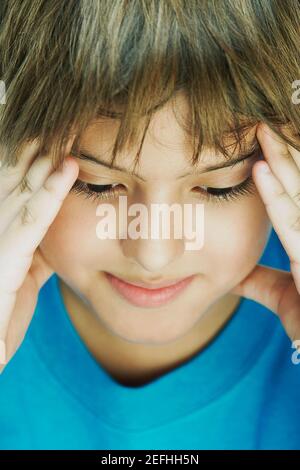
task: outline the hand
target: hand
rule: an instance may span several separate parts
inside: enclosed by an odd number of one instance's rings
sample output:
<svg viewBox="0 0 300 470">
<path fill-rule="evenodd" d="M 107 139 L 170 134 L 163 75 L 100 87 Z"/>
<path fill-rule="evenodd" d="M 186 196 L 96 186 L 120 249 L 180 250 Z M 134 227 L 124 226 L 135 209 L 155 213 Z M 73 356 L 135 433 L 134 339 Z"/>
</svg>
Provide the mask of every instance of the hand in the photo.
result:
<svg viewBox="0 0 300 470">
<path fill-rule="evenodd" d="M 277 269 L 261 265 L 257 265 L 250 274 L 235 287 L 231 292 L 251 299 L 264 305 L 278 316 L 287 334 L 292 341 L 300 340 L 300 152 L 287 144 L 265 124 L 259 124 L 256 134 L 266 160 L 258 160 L 252 167 L 252 175 L 257 188 L 264 203 L 271 222 L 278 236 L 290 259 L 291 272 Z"/>
<path fill-rule="evenodd" d="M 67 158 L 66 167 L 61 167 L 54 171 L 51 154 L 37 156 L 38 146 L 37 141 L 26 144 L 15 166 L 0 165 L 0 373 L 16 352 L 23 340 L 36 306 L 39 290 L 52 274 L 53 270 L 42 256 L 39 245 L 53 222 L 78 173 L 78 164 L 72 159 Z M 70 150 L 71 141 L 66 147 L 66 153 Z"/>
</svg>

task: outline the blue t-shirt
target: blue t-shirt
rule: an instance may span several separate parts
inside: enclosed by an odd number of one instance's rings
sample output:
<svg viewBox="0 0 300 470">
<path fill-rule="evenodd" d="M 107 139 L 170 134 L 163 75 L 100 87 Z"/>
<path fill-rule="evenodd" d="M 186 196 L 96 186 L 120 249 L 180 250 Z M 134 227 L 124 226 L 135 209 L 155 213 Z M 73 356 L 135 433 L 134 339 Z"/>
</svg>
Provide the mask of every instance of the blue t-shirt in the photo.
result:
<svg viewBox="0 0 300 470">
<path fill-rule="evenodd" d="M 135 449 L 193 449 L 300 449 L 300 365 L 291 358 L 296 351 L 276 315 L 257 302 L 243 298 L 234 314 L 222 329 L 204 349 L 182 364 L 148 383 L 135 387 L 120 384 L 94 359 L 79 336 L 66 311 L 59 287 L 57 274 L 53 273 L 41 290 L 32 321 L 21 345 L 0 376 L 0 449 L 94 449 L 98 450 Z M 289 260 L 273 228 L 259 263 L 291 271 Z"/>
</svg>

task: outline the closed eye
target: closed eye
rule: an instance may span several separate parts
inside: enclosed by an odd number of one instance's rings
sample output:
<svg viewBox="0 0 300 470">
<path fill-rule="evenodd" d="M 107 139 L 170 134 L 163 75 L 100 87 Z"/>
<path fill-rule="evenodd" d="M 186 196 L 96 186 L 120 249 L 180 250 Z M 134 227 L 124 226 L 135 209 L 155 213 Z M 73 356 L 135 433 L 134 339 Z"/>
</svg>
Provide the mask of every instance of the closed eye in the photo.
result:
<svg viewBox="0 0 300 470">
<path fill-rule="evenodd" d="M 252 174 L 245 180 L 239 184 L 234 186 L 222 188 L 216 188 L 204 186 L 198 186 L 192 189 L 196 192 L 204 195 L 204 197 L 210 201 L 231 201 L 241 197 L 241 196 L 253 194 L 256 189 L 253 179 Z"/>
<path fill-rule="evenodd" d="M 73 185 L 71 191 L 84 196 L 89 199 L 90 198 L 93 200 L 104 199 L 108 199 L 117 197 L 123 189 L 123 185 L 117 184 L 98 185 L 87 183 L 77 179 Z"/>
<path fill-rule="evenodd" d="M 214 202 L 221 201 L 231 201 L 244 195 L 251 194 L 255 191 L 255 185 L 251 174 L 246 180 L 239 184 L 234 186 L 222 188 L 216 188 L 204 186 L 197 186 L 193 188 L 194 192 L 203 196 L 206 200 Z M 98 185 L 87 183 L 77 179 L 70 190 L 76 193 L 80 194 L 89 199 L 96 200 L 116 198 L 122 193 L 124 193 L 124 186 L 119 183 L 103 185 Z"/>
</svg>

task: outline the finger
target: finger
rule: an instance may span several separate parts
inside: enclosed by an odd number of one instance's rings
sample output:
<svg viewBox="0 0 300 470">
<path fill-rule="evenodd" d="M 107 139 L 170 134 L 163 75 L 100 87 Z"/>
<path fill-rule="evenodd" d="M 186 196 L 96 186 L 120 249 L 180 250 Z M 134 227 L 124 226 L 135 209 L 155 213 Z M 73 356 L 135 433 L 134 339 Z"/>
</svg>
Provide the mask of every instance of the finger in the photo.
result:
<svg viewBox="0 0 300 470">
<path fill-rule="evenodd" d="M 293 141 L 299 145 L 299 139 L 300 135 L 296 128 L 290 125 L 286 125 L 282 127 L 282 129 L 289 139 Z M 293 146 L 287 143 L 288 149 L 296 164 L 300 172 L 300 152 Z M 283 140 L 281 137 L 279 139 Z"/>
<path fill-rule="evenodd" d="M 49 176 L 42 187 L 30 200 L 22 209 L 12 223 L 5 231 L 2 235 L 0 246 L 0 277 L 1 281 L 0 290 L 0 342 L 4 348 L 9 322 L 16 302 L 17 292 L 23 284 L 32 263 L 34 253 L 57 214 L 76 177 L 77 177 L 79 168 L 77 163 L 72 157 L 66 157 L 64 165 Z M 2 350 L 2 353 L 7 353 Z"/>
<path fill-rule="evenodd" d="M 298 208 L 293 202 L 285 190 L 285 189 L 272 172 L 266 161 L 258 161 L 253 166 L 252 170 L 253 174 L 253 178 L 263 201 L 272 224 L 282 243 L 291 261 L 295 266 L 300 263 L 300 212 Z M 299 274 L 297 280 L 298 288 L 300 285 Z"/>
<path fill-rule="evenodd" d="M 295 285 L 292 274 L 290 272 L 262 265 L 257 265 L 249 274 L 246 278 L 241 281 L 231 292 L 235 294 L 243 296 L 262 304 L 278 316 L 284 328 L 291 340 L 300 339 L 300 297 Z"/>
<path fill-rule="evenodd" d="M 38 247 L 34 254 L 33 261 L 29 271 L 31 275 L 26 277 L 22 288 L 18 292 L 11 316 L 9 318 L 9 322 L 6 326 L 6 330 L 1 332 L 2 342 L 0 339 L 0 346 L 3 354 L 2 358 L 3 364 L 8 362 L 15 353 L 21 344 L 27 331 L 33 316 L 38 298 L 31 294 L 35 288 L 37 293 L 46 281 L 54 272 L 53 268 L 47 263 Z M 32 282 L 34 285 L 32 288 Z"/>
<path fill-rule="evenodd" d="M 0 167 L 0 204 L 8 195 L 20 182 L 24 176 L 27 172 L 30 166 L 36 157 L 39 147 L 39 143 L 36 138 L 33 142 L 27 143 L 22 146 L 23 150 L 21 156 L 18 160 L 15 166 L 7 164 L 4 165 L 3 161 Z M 4 160 L 3 159 L 3 154 L 7 151 L 1 146 L 0 155 L 0 160 Z"/>
<path fill-rule="evenodd" d="M 52 159 L 51 155 L 45 155 L 40 157 L 32 164 L 24 178 L 20 182 L 18 186 L 2 201 L 1 205 L 0 236 L 8 226 L 14 219 L 20 210 L 29 200 L 42 186 L 46 179 L 52 172 Z"/>
<path fill-rule="evenodd" d="M 267 125 L 260 125 L 257 131 L 257 135 L 266 161 L 270 167 L 273 173 L 280 182 L 287 193 L 298 208 L 300 209 L 300 152 L 288 145 L 274 132 Z"/>
<path fill-rule="evenodd" d="M 291 279 L 291 274 L 287 271 L 277 269 L 258 264 L 231 292 L 251 299 L 262 304 L 275 313 L 278 313 L 278 307 L 283 290 L 286 288 Z"/>
<path fill-rule="evenodd" d="M 77 175 L 79 167 L 76 161 L 70 157 L 66 157 L 63 171 L 57 170 L 48 177 L 44 184 L 37 192 L 22 208 L 14 220 L 1 236 L 0 253 L 1 264 L 0 268 L 1 288 L 5 292 L 13 293 L 19 288 L 23 281 L 24 275 L 24 270 L 28 271 L 31 263 L 33 254 L 35 250 L 40 243 L 57 214 Z"/>
<path fill-rule="evenodd" d="M 299 171 L 300 171 L 300 152 L 290 145 L 288 145 L 288 148 L 291 155 L 294 160 L 295 164 L 296 164 Z"/>
<path fill-rule="evenodd" d="M 34 161 L 39 159 L 46 154 L 41 153 L 40 142 L 38 138 L 29 141 L 28 140 L 23 143 L 18 150 L 19 156 L 15 165 L 12 165 L 8 157 L 4 158 L 3 156 L 7 151 L 3 144 L 0 148 L 0 203 L 20 184 L 22 180 L 26 181 L 26 174 Z M 68 137 L 63 148 L 64 155 L 68 154 L 76 137 L 76 133 L 72 132 Z M 3 162 L 5 159 L 5 165 Z M 53 165 L 53 170 L 55 169 Z"/>
<path fill-rule="evenodd" d="M 26 276 L 24 282 L 17 294 L 10 296 L 11 302 L 11 309 L 7 311 L 6 315 L 2 313 L 0 317 L 0 364 L 5 364 L 9 361 L 19 347 L 23 340 L 34 313 L 37 301 L 37 296 L 31 294 L 35 290 L 38 295 L 40 289 L 53 273 L 53 268 L 47 263 L 38 247 L 34 254 L 32 264 L 29 271 L 30 276 Z M 1 372 L 1 365 L 0 366 L 0 374 Z"/>
<path fill-rule="evenodd" d="M 263 145 L 262 141 L 266 140 L 271 146 L 277 145 L 284 146 L 286 145 L 290 154 L 294 160 L 296 164 L 300 171 L 300 152 L 293 146 L 285 142 L 283 138 L 272 130 L 268 125 L 264 123 L 260 123 L 257 127 L 256 135 L 260 141 L 261 145 Z M 291 140 L 298 144 L 299 142 L 299 138 L 300 134 L 298 132 L 295 139 L 295 133 L 292 132 L 288 126 L 284 126 L 284 130 L 282 126 L 282 132 Z M 270 151 L 271 159 L 273 154 Z M 284 155 L 286 150 L 283 150 Z"/>
</svg>

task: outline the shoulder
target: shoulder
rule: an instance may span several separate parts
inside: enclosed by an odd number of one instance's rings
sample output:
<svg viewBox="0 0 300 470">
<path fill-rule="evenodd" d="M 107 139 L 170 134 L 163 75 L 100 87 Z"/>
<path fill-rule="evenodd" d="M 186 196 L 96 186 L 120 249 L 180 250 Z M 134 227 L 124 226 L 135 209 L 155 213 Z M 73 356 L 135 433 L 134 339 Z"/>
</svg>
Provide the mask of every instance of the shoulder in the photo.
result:
<svg viewBox="0 0 300 470">
<path fill-rule="evenodd" d="M 270 339 L 270 344 L 265 346 L 268 351 L 266 355 L 264 364 L 265 374 L 263 382 L 261 385 L 264 391 L 260 407 L 259 425 L 258 429 L 260 445 L 261 449 L 300 449 L 300 402 L 299 398 L 300 384 L 300 353 L 297 353 L 281 324 L 278 319 L 278 324 L 274 334 Z"/>
</svg>

